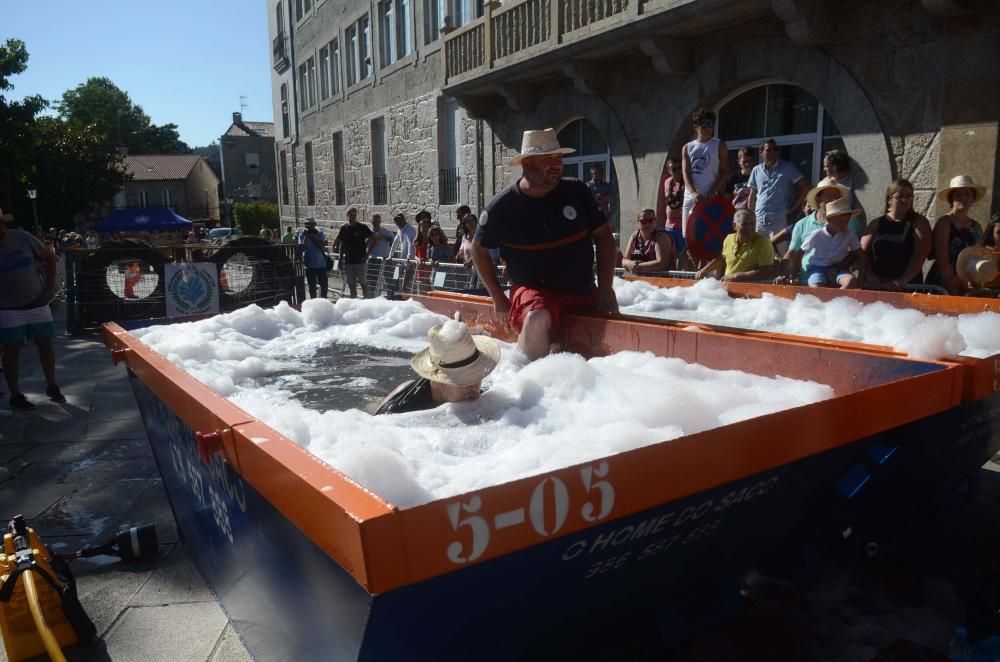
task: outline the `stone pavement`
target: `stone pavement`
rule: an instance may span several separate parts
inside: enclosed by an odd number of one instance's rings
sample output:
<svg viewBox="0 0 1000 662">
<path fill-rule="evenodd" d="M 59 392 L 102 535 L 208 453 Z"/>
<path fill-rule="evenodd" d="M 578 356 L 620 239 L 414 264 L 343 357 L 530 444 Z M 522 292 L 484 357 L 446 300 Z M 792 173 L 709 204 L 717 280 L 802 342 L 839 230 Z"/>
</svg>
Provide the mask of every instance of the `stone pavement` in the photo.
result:
<svg viewBox="0 0 1000 662">
<path fill-rule="evenodd" d="M 0 522 L 4 528 L 13 515 L 22 514 L 54 551 L 72 551 L 109 540 L 121 523 L 155 522 L 159 545 L 159 558 L 128 567 L 115 557 L 95 557 L 72 562 L 82 604 L 95 623 L 101 641 L 93 650 L 68 649 L 70 660 L 233 662 L 252 659 L 189 557 L 177 530 L 123 365 L 115 366 L 97 334 L 79 337 L 57 337 L 57 378 L 68 401 L 61 406 L 48 401 L 35 347 L 26 347 L 22 354 L 21 390 L 38 406 L 33 412 L 16 412 L 0 421 Z M 0 645 L 0 662 L 7 662 L 6 653 Z"/>
</svg>

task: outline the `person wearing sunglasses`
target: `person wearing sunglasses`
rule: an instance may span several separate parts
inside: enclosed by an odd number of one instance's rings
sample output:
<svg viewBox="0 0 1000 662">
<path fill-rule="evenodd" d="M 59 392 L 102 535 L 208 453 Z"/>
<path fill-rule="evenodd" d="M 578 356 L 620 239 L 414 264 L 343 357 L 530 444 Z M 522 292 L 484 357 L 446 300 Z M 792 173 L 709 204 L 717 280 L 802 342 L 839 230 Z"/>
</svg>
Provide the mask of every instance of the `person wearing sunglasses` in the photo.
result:
<svg viewBox="0 0 1000 662">
<path fill-rule="evenodd" d="M 763 234 L 770 237 L 779 255 L 784 253 L 788 245 L 788 233 L 783 231 L 789 224 L 789 218 L 796 218 L 802 209 L 807 194 L 810 189 L 809 182 L 794 164 L 780 158 L 779 148 L 775 140 L 768 137 L 760 145 L 761 162 L 753 168 L 749 182 L 751 192 L 747 207 L 755 212 L 757 220 L 757 230 Z"/>
<path fill-rule="evenodd" d="M 716 114 L 709 109 L 699 108 L 692 115 L 695 138 L 682 148 L 682 172 L 685 190 L 682 212 L 683 223 L 687 225 L 692 210 L 697 203 L 714 198 L 722 191 L 729 175 L 728 152 L 725 143 L 714 136 L 716 121 Z"/>
<path fill-rule="evenodd" d="M 628 257 L 622 260 L 622 265 L 626 272 L 632 275 L 636 274 L 670 270 L 674 263 L 674 250 L 673 243 L 667 231 L 659 229 L 656 224 L 656 217 L 653 209 L 643 209 L 637 216 L 636 221 L 637 229 L 629 240 L 625 253 Z"/>
</svg>

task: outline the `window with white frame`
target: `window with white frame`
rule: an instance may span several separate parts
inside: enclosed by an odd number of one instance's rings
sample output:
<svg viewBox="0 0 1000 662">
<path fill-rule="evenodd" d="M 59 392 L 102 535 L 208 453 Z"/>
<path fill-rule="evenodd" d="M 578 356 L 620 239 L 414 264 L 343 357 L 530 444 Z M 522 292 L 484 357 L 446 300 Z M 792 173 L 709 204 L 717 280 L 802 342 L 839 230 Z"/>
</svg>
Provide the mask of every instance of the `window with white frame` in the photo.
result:
<svg viewBox="0 0 1000 662">
<path fill-rule="evenodd" d="M 315 57 L 310 57 L 307 61 L 307 79 L 308 107 L 313 107 L 316 103 L 316 76 L 316 66 Z"/>
<path fill-rule="evenodd" d="M 282 124 L 282 137 L 287 138 L 289 135 L 289 118 L 288 95 L 287 84 L 283 83 L 280 87 L 281 118 Z"/>
<path fill-rule="evenodd" d="M 338 40 L 334 38 L 329 45 L 331 56 L 331 94 L 336 95 L 340 94 L 341 88 L 341 53 Z"/>
<path fill-rule="evenodd" d="M 300 110 L 303 112 L 308 109 L 308 98 L 306 90 L 307 88 L 307 68 L 304 62 L 303 64 L 299 65 L 299 84 L 300 106 Z"/>
<path fill-rule="evenodd" d="M 718 134 L 726 143 L 730 153 L 731 169 L 735 166 L 736 153 L 742 146 L 750 146 L 756 151 L 764 138 L 772 138 L 777 142 L 781 159 L 791 161 L 809 181 L 818 181 L 821 176 L 822 154 L 834 148 L 845 149 L 840 131 L 832 117 L 812 95 L 797 86 L 786 84 L 767 84 L 745 90 L 724 101 L 718 111 Z"/>
<path fill-rule="evenodd" d="M 347 81 L 348 87 L 352 86 L 370 76 L 372 71 L 370 40 L 370 28 L 368 16 L 366 15 L 345 29 L 345 39 L 347 50 Z"/>
<path fill-rule="evenodd" d="M 320 87 L 320 100 L 326 100 L 331 94 L 331 66 L 329 45 L 322 47 L 319 51 L 319 65 Z"/>
<path fill-rule="evenodd" d="M 296 21 L 300 20 L 311 11 L 313 2 L 310 0 L 296 0 Z"/>
<path fill-rule="evenodd" d="M 386 67 L 409 54 L 412 49 L 410 14 L 410 0 L 384 0 L 378 4 L 380 27 L 380 61 L 382 67 Z"/>
<path fill-rule="evenodd" d="M 440 35 L 441 20 L 444 12 L 441 11 L 443 0 L 424 0 L 423 25 L 424 45 L 429 44 L 439 39 Z"/>
<path fill-rule="evenodd" d="M 138 190 L 138 206 L 142 208 L 149 207 L 149 194 L 147 190 Z"/>
<path fill-rule="evenodd" d="M 164 189 L 162 192 L 162 200 L 163 206 L 173 210 L 174 204 L 174 192 L 170 189 Z"/>
<path fill-rule="evenodd" d="M 447 23 L 452 27 L 460 27 L 483 15 L 483 0 L 446 0 L 447 11 L 443 19 Z"/>
</svg>

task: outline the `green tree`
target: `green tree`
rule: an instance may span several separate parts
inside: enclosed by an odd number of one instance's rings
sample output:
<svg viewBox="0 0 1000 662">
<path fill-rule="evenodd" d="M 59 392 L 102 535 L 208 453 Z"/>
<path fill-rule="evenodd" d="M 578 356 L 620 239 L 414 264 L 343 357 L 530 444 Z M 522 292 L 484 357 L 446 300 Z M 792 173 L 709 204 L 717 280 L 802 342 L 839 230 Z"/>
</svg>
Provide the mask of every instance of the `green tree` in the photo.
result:
<svg viewBox="0 0 1000 662">
<path fill-rule="evenodd" d="M 13 212 L 20 217 L 31 209 L 26 198 L 24 186 L 31 174 L 31 158 L 33 150 L 36 117 L 48 104 L 40 95 L 27 96 L 21 101 L 10 101 L 4 93 L 13 89 L 12 77 L 25 71 L 29 57 L 23 40 L 10 38 L 0 44 L 0 155 L 0 192 L 10 185 Z M 0 197 L 0 206 L 7 202 Z"/>
<path fill-rule="evenodd" d="M 90 77 L 87 81 L 64 93 L 56 107 L 62 118 L 71 125 L 78 128 L 92 126 L 113 145 L 125 145 L 131 154 L 165 154 L 190 153 L 190 148 L 180 139 L 176 124 L 155 125 L 141 107 L 133 102 L 128 94 L 106 77 Z"/>
<path fill-rule="evenodd" d="M 257 236 L 263 226 L 275 231 L 279 228 L 279 212 L 277 204 L 261 201 L 239 202 L 233 205 L 233 216 L 235 225 L 239 234 Z"/>
<path fill-rule="evenodd" d="M 34 159 L 36 168 L 34 184 L 37 188 L 39 220 L 44 226 L 71 227 L 73 216 L 78 213 L 87 214 L 122 190 L 129 179 L 122 154 L 93 127 L 79 127 L 53 117 L 44 117 L 37 120 L 37 132 Z"/>
</svg>

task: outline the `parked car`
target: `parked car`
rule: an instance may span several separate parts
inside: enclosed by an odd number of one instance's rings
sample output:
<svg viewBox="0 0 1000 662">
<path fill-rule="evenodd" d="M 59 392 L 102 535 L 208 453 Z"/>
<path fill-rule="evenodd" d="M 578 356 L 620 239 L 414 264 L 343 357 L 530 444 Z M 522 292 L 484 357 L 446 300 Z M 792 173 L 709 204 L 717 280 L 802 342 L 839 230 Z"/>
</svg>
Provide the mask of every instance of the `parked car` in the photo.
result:
<svg viewBox="0 0 1000 662">
<path fill-rule="evenodd" d="M 208 235 L 208 239 L 217 239 L 226 237 L 235 234 L 235 230 L 232 228 L 227 228 L 221 227 L 209 230 Z"/>
</svg>

